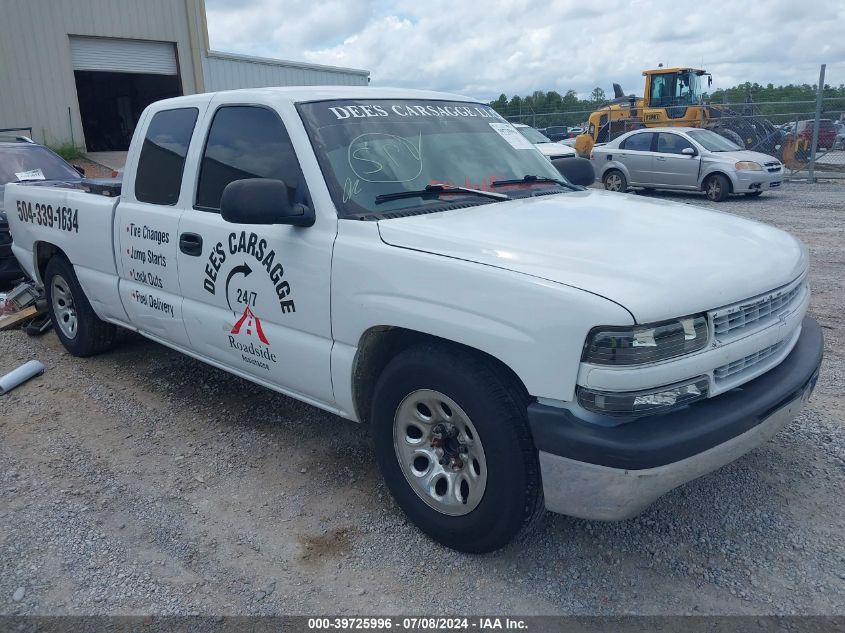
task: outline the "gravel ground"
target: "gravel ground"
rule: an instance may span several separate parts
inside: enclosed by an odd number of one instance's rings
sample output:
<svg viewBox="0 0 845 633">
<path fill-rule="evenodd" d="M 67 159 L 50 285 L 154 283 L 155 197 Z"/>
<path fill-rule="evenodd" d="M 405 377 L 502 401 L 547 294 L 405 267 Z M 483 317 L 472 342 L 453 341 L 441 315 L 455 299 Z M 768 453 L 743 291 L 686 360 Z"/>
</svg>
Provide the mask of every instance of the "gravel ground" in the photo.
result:
<svg viewBox="0 0 845 633">
<path fill-rule="evenodd" d="M 85 171 L 85 176 L 89 178 L 111 178 L 112 169 L 83 157 L 80 157 L 69 161 L 73 165 L 82 167 Z"/>
<path fill-rule="evenodd" d="M 845 184 L 788 184 L 780 191 L 756 199 L 736 198 L 716 208 L 786 228 L 809 244 L 813 259 L 811 311 L 826 329 L 826 357 L 810 408 L 770 443 L 717 472 L 664 496 L 639 518 L 613 524 L 549 515 L 530 537 L 490 556 L 465 556 L 433 544 L 405 520 L 380 481 L 366 429 L 231 376 L 128 333 L 113 352 L 88 360 L 67 356 L 53 333 L 32 340 L 21 332 L 0 333 L 0 374 L 35 356 L 46 364 L 47 373 L 0 399 L 0 614 L 300 614 L 304 613 L 739 614 L 845 614 L 845 433 L 843 407 L 843 300 Z M 655 198 L 707 204 L 700 196 L 654 194 Z"/>
</svg>

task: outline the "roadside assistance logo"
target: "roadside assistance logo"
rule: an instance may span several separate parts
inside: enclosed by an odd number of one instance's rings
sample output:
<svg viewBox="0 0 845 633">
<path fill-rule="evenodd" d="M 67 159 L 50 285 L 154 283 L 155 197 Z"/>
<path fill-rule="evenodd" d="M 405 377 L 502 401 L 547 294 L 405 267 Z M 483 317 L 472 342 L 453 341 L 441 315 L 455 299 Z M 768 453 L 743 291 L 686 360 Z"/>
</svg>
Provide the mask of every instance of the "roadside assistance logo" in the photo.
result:
<svg viewBox="0 0 845 633">
<path fill-rule="evenodd" d="M 246 334 L 251 336 L 254 330 L 260 341 L 269 347 L 269 342 L 264 333 L 259 319 L 252 312 L 248 305 L 244 311 L 242 316 L 234 325 L 230 333 L 233 334 L 239 334 L 242 328 L 245 328 Z"/>
<path fill-rule="evenodd" d="M 240 353 L 243 361 L 270 371 L 270 363 L 277 364 L 277 357 L 270 347 L 270 343 L 263 330 L 260 319 L 252 311 L 248 305 L 240 318 L 231 329 L 228 338 L 230 348 Z"/>
</svg>

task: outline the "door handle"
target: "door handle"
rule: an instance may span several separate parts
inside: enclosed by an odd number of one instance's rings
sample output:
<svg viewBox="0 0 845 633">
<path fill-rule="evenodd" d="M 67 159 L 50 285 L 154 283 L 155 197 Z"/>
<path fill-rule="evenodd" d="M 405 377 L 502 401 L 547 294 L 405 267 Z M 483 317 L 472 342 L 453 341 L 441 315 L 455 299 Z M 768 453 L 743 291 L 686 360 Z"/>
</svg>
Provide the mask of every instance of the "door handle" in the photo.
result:
<svg viewBox="0 0 845 633">
<path fill-rule="evenodd" d="M 199 234 L 185 232 L 181 234 L 179 240 L 179 246 L 181 251 L 187 255 L 192 256 L 201 256 L 202 252 L 202 245 L 203 243 L 202 238 Z"/>
<path fill-rule="evenodd" d="M 659 161 L 664 161 L 667 159 L 664 157 L 659 156 L 655 158 Z"/>
</svg>

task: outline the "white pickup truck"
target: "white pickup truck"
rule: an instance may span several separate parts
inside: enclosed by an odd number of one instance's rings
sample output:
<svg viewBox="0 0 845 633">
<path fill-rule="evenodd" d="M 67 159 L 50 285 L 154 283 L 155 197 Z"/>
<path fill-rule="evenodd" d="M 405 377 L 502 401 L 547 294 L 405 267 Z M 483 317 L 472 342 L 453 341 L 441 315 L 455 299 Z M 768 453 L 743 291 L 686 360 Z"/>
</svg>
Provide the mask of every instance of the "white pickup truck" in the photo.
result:
<svg viewBox="0 0 845 633">
<path fill-rule="evenodd" d="M 5 195 L 15 254 L 26 272 L 44 286 L 56 333 L 70 353 L 83 356 L 107 350 L 121 326 L 234 374 L 371 427 L 376 458 L 391 492 L 410 519 L 433 538 L 458 550 L 480 552 L 501 548 L 546 509 L 585 518 L 616 520 L 635 515 L 661 495 L 742 455 L 772 436 L 796 415 L 814 387 L 824 347 L 819 325 L 806 315 L 809 301 L 807 250 L 786 232 L 724 213 L 576 187 L 491 107 L 465 97 L 432 92 L 348 87 L 259 89 L 187 96 L 158 102 L 146 108 L 134 133 L 119 199 L 63 187 L 8 185 Z"/>
</svg>

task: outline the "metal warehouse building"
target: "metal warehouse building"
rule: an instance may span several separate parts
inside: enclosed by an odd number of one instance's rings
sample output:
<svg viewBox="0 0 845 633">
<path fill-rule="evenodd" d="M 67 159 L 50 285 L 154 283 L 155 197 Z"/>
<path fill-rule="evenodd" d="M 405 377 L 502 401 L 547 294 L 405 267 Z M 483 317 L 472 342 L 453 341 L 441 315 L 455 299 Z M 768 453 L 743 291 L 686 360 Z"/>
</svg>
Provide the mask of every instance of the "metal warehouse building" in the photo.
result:
<svg viewBox="0 0 845 633">
<path fill-rule="evenodd" d="M 221 53 L 209 50 L 204 0 L 5 0 L 0 48 L 0 128 L 32 127 L 35 140 L 51 145 L 72 144 L 94 151 L 126 150 L 143 107 L 156 100 L 179 95 L 228 89 L 282 85 L 366 85 L 370 79 L 367 71 Z"/>
</svg>

